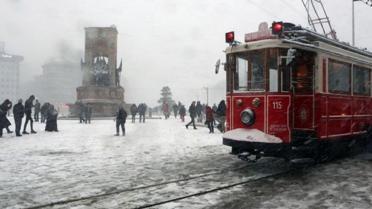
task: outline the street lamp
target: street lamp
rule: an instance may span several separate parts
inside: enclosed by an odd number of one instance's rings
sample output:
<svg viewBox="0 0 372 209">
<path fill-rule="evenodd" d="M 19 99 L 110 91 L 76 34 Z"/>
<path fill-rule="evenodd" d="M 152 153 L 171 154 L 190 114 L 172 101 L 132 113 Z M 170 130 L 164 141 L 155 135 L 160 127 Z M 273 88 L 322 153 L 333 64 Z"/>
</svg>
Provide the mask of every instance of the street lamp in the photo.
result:
<svg viewBox="0 0 372 209">
<path fill-rule="evenodd" d="M 203 89 L 206 89 L 207 102 L 207 106 L 209 103 L 209 88 L 207 87 L 203 87 Z"/>
<path fill-rule="evenodd" d="M 372 0 L 352 0 L 352 46 L 355 46 L 355 13 L 354 2 L 360 1 L 372 7 Z"/>
</svg>

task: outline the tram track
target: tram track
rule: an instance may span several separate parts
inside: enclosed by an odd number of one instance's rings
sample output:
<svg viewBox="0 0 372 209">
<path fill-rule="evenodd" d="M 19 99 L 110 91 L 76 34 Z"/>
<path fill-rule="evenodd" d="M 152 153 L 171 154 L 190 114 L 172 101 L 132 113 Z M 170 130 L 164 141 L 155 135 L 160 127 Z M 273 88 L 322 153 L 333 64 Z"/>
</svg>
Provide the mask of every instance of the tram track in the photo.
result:
<svg viewBox="0 0 372 209">
<path fill-rule="evenodd" d="M 265 178 L 274 177 L 288 171 L 288 167 L 284 166 L 276 160 L 269 160 L 242 166 L 235 168 L 227 168 L 222 170 L 200 174 L 192 175 L 186 178 L 172 180 L 149 185 L 142 186 L 108 192 L 100 194 L 77 198 L 63 200 L 36 206 L 28 207 L 28 209 L 49 208 L 68 208 L 80 205 L 86 205 L 93 208 L 95 207 L 94 205 L 98 203 L 100 208 L 102 207 L 101 202 L 117 202 L 120 208 L 146 208 L 153 207 L 205 194 L 211 193 L 245 184 Z M 272 169 L 271 164 L 277 164 Z"/>
<path fill-rule="evenodd" d="M 83 201 L 91 199 L 100 198 L 127 192 L 131 192 L 135 191 L 140 190 L 150 189 L 154 187 L 165 186 L 165 185 L 179 183 L 188 181 L 213 175 L 220 174 L 222 174 L 227 171 L 236 171 L 247 168 L 251 167 L 258 164 L 263 164 L 260 162 L 256 163 L 253 163 L 235 168 L 225 168 L 217 171 L 213 171 L 199 174 L 192 174 L 185 178 L 176 179 L 168 181 L 161 182 L 159 183 L 140 186 L 125 189 L 121 189 L 110 192 L 107 192 L 95 195 L 85 196 L 87 197 L 72 198 L 64 200 L 33 206 L 23 208 L 25 209 L 37 209 L 50 207 Z"/>
<path fill-rule="evenodd" d="M 245 181 L 240 182 L 232 184 L 225 186 L 215 188 L 188 195 L 171 199 L 160 202 L 149 204 L 134 208 L 137 209 L 141 209 L 154 207 L 164 205 L 168 203 L 175 202 L 186 199 L 199 196 L 204 195 L 211 193 L 220 191 L 238 186 L 244 185 L 250 183 L 260 180 L 266 179 L 268 178 L 277 177 L 285 174 L 289 172 L 291 170 L 286 170 L 286 171 L 270 174 L 256 178 Z"/>
</svg>

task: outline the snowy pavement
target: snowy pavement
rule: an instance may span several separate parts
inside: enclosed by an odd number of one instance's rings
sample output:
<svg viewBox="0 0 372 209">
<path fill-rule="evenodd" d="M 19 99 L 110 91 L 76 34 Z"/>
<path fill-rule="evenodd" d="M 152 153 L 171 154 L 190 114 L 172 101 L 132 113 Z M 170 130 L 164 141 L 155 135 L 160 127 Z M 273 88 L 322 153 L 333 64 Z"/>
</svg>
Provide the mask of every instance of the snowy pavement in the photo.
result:
<svg viewBox="0 0 372 209">
<path fill-rule="evenodd" d="M 167 181 L 189 176 L 207 173 L 236 166 L 238 160 L 228 154 L 229 149 L 221 144 L 221 133 L 209 134 L 206 128 L 191 129 L 187 130 L 182 123 L 177 120 L 149 120 L 144 124 L 127 123 L 127 132 L 125 137 L 114 136 L 115 125 L 114 121 L 94 121 L 90 125 L 80 124 L 76 121 L 59 120 L 59 133 L 49 133 L 42 131 L 43 125 L 36 124 L 37 134 L 18 138 L 7 135 L 0 140 L 0 208 L 20 208 L 36 206 L 64 200 L 84 197 L 135 187 Z"/>
<path fill-rule="evenodd" d="M 222 144 L 221 133 L 208 134 L 208 130 L 202 127 L 186 130 L 184 124 L 177 120 L 149 120 L 144 124 L 127 123 L 127 136 L 115 137 L 115 122 L 110 120 L 99 120 L 87 125 L 68 120 L 59 120 L 59 133 L 45 133 L 41 124 L 36 124 L 37 134 L 17 138 L 6 134 L 0 141 L 0 208 L 31 208 L 41 206 L 48 208 L 137 208 L 161 202 L 165 203 L 151 208 L 361 208 L 370 208 L 372 204 L 372 187 L 368 184 L 372 179 L 372 162 L 361 158 L 350 158 L 310 168 L 300 172 L 291 173 L 277 178 L 266 178 L 256 181 L 254 180 L 272 175 L 288 169 L 286 164 L 277 159 L 265 158 L 255 164 L 249 164 L 229 155 L 230 149 Z M 165 201 L 217 188 L 236 184 L 240 182 L 250 182 L 245 184 L 218 191 L 170 202 Z"/>
</svg>

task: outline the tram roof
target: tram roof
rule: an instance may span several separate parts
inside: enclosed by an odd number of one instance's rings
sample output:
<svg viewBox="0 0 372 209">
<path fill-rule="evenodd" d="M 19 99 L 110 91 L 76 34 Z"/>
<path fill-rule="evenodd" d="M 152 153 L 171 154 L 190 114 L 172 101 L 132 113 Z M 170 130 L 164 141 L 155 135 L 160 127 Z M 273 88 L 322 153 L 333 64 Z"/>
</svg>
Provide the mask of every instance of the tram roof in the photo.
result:
<svg viewBox="0 0 372 209">
<path fill-rule="evenodd" d="M 246 34 L 246 40 L 248 36 L 249 37 L 255 37 L 252 41 L 249 40 L 244 43 L 240 44 L 234 44 L 226 49 L 226 53 L 230 53 L 248 51 L 261 49 L 266 48 L 299 48 L 312 51 L 321 53 L 330 54 L 343 57 L 343 58 L 356 60 L 367 64 L 372 66 L 372 52 L 366 50 L 351 46 L 349 44 L 328 38 L 323 35 L 317 33 L 313 31 L 303 28 L 300 26 L 296 26 L 287 30 L 283 31 L 283 33 L 279 35 L 273 35 L 270 30 L 270 33 L 268 33 L 267 23 L 261 23 L 259 27 L 259 31 L 250 34 Z M 259 38 L 260 34 L 262 34 L 262 39 Z"/>
<path fill-rule="evenodd" d="M 368 51 L 362 50 L 352 47 L 354 50 L 349 49 L 350 46 L 346 45 L 343 47 L 335 44 L 329 43 L 319 40 L 315 40 L 311 42 L 306 43 L 306 42 L 285 38 L 269 38 L 260 40 L 229 46 L 225 51 L 227 54 L 232 53 L 236 53 L 256 50 L 268 48 L 295 48 L 302 49 L 315 52 L 333 55 L 347 59 L 355 60 L 372 66 L 372 53 Z"/>
</svg>

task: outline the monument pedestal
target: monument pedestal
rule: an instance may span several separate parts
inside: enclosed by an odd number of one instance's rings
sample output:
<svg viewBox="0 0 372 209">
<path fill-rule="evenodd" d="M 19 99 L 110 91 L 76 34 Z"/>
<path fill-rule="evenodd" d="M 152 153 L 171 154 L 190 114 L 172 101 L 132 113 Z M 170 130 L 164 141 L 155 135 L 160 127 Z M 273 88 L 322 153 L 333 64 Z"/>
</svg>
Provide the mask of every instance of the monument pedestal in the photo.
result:
<svg viewBox="0 0 372 209">
<path fill-rule="evenodd" d="M 124 100 L 124 89 L 121 87 L 117 87 L 95 86 L 82 86 L 77 88 L 77 101 L 89 106 L 92 107 L 92 112 L 94 117 L 109 117 L 114 116 L 120 104 L 122 104 Z"/>
<path fill-rule="evenodd" d="M 122 61 L 117 68 L 117 38 L 118 32 L 115 26 L 109 27 L 91 27 L 85 28 L 85 59 L 81 61 L 81 67 L 83 75 L 82 86 L 77 88 L 77 101 L 76 103 L 80 109 L 76 108 L 74 112 L 78 115 L 85 111 L 81 108 L 87 108 L 86 112 L 90 112 L 90 106 L 92 109 L 92 116 L 97 117 L 109 117 L 114 116 L 119 107 L 124 101 L 124 90 L 120 84 L 120 74 L 122 70 Z"/>
</svg>

